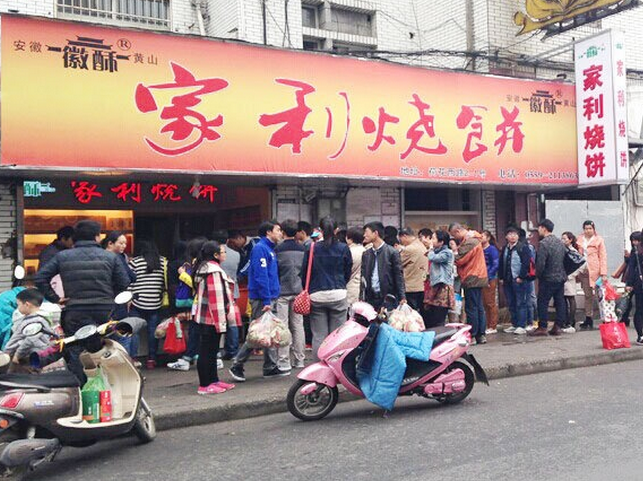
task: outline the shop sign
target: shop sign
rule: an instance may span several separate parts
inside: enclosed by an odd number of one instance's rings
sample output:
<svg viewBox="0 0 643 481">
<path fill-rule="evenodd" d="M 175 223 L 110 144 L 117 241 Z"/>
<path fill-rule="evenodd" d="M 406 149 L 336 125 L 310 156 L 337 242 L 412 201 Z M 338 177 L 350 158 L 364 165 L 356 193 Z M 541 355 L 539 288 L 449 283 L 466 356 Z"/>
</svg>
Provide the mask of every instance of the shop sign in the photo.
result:
<svg viewBox="0 0 643 481">
<path fill-rule="evenodd" d="M 195 199 L 201 199 L 206 202 L 214 203 L 215 195 L 218 190 L 216 186 L 195 184 L 182 193 L 177 184 L 165 183 L 152 184 L 147 190 L 141 182 L 124 182 L 116 184 L 101 191 L 98 184 L 88 181 L 77 181 L 73 180 L 70 184 L 74 197 L 80 204 L 89 205 L 95 198 L 102 198 L 104 193 L 109 196 L 115 201 L 127 204 L 141 204 L 144 196 L 148 196 L 150 201 L 157 203 L 162 202 L 180 202 L 186 194 Z"/>
<path fill-rule="evenodd" d="M 574 87 L 570 85 L 439 71 L 305 52 L 297 52 L 190 37 L 165 35 L 52 20 L 2 16 L 2 147 L 0 165 L 31 168 L 118 169 L 239 174 L 401 179 L 500 184 L 577 184 Z M 135 200 L 140 193 L 128 191 L 121 194 Z"/>
<path fill-rule="evenodd" d="M 60 202 L 56 205 L 64 205 L 68 208 L 78 207 L 99 208 L 111 207 L 124 208 L 132 208 L 138 206 L 151 207 L 157 205 L 182 205 L 196 207 L 200 205 L 211 205 L 217 202 L 219 189 L 213 185 L 196 183 L 188 185 L 160 182 L 154 183 L 132 182 L 98 182 L 91 180 L 74 180 L 68 181 L 60 179 L 54 182 L 24 181 L 24 196 L 31 198 L 40 198 L 44 192 L 58 193 L 56 199 Z"/>
<path fill-rule="evenodd" d="M 23 184 L 23 193 L 24 197 L 33 197 L 35 198 L 42 197 L 43 194 L 48 193 L 56 193 L 56 188 L 52 186 L 48 181 L 47 183 L 36 181 L 25 181 Z"/>
<path fill-rule="evenodd" d="M 626 75 L 622 35 L 613 31 L 607 31 L 577 43 L 575 47 L 575 71 L 576 78 L 578 157 L 579 185 L 627 183 L 629 178 L 628 138 L 626 100 Z"/>
</svg>

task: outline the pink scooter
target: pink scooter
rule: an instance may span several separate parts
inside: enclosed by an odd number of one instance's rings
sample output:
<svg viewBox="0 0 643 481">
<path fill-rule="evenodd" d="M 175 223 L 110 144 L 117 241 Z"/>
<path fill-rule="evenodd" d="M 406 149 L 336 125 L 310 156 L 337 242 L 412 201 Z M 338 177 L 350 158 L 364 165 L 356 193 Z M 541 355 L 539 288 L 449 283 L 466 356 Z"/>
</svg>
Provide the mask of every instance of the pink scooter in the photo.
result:
<svg viewBox="0 0 643 481">
<path fill-rule="evenodd" d="M 342 385 L 351 393 L 364 397 L 357 382 L 357 367 L 360 357 L 374 339 L 370 339 L 368 325 L 374 321 L 378 322 L 378 314 L 368 303 L 358 302 L 352 306 L 350 319 L 326 338 L 318 350 L 320 361 L 307 367 L 299 374 L 296 383 L 290 388 L 287 398 L 288 409 L 296 417 L 305 421 L 322 419 L 334 409 L 338 401 L 338 384 Z M 428 361 L 419 361 L 407 358 L 407 368 L 398 395 L 418 395 L 436 400 L 445 404 L 455 404 L 464 400 L 472 390 L 476 379 L 488 385 L 487 375 L 472 354 L 467 353 L 471 340 L 471 325 L 459 324 L 448 324 L 443 327 L 432 329 L 436 333 L 432 350 Z M 473 368 L 475 375 L 471 368 L 459 359 L 465 359 Z"/>
</svg>

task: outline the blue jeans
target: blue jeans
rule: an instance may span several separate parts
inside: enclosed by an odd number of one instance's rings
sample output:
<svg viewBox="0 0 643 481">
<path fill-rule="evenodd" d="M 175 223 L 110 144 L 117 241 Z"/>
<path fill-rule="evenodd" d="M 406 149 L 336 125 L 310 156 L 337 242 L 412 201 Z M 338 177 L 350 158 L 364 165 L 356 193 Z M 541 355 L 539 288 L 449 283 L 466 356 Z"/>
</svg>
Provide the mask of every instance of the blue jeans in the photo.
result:
<svg viewBox="0 0 643 481">
<path fill-rule="evenodd" d="M 537 298 L 535 286 L 535 281 L 527 281 L 528 289 L 528 312 L 527 321 L 529 325 L 533 324 L 537 317 Z"/>
<path fill-rule="evenodd" d="M 538 303 L 538 308 L 539 328 L 547 328 L 549 302 L 553 297 L 556 314 L 556 320 L 555 324 L 560 328 L 564 328 L 566 317 L 566 302 L 564 296 L 564 282 L 554 282 L 542 280 L 539 282 Z"/>
<path fill-rule="evenodd" d="M 182 359 L 191 362 L 195 357 L 198 353 L 200 344 L 200 330 L 197 323 L 191 320 L 188 325 L 188 335 L 187 348 L 185 353 L 183 354 Z"/>
<path fill-rule="evenodd" d="M 237 353 L 239 349 L 239 330 L 238 326 L 228 324 L 224 342 L 224 354 L 230 358 L 234 357 Z"/>
<path fill-rule="evenodd" d="M 472 326 L 471 335 L 474 337 L 478 337 L 485 334 L 486 326 L 486 316 L 483 305 L 482 298 L 482 288 L 465 288 L 465 310 L 467 317 L 467 322 Z"/>
<path fill-rule="evenodd" d="M 158 340 L 155 336 L 155 331 L 159 323 L 159 310 L 145 310 L 137 308 L 133 306 L 130 310 L 130 315 L 132 316 L 139 317 L 145 320 L 147 324 L 148 348 L 148 360 L 156 360 L 158 347 Z M 133 337 L 131 344 L 131 349 L 134 350 L 134 346 L 136 347 L 136 351 L 138 351 L 138 340 Z"/>
<path fill-rule="evenodd" d="M 525 328 L 529 316 L 530 306 L 530 284 L 534 284 L 531 282 L 516 283 L 515 280 L 507 281 L 504 282 L 504 291 L 511 317 L 512 325 L 517 328 L 520 327 Z"/>
</svg>

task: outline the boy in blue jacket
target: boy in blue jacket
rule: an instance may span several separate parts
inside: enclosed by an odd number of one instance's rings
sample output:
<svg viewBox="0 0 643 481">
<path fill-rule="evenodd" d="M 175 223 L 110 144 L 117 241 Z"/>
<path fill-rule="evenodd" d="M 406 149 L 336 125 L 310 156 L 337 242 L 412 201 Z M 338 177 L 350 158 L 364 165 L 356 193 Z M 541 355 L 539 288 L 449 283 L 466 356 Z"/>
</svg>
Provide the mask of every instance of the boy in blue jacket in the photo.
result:
<svg viewBox="0 0 643 481">
<path fill-rule="evenodd" d="M 253 320 L 259 318 L 265 312 L 274 311 L 276 302 L 280 292 L 279 276 L 276 256 L 274 249 L 283 237 L 280 225 L 274 221 L 266 221 L 261 224 L 258 234 L 260 238 L 251 251 L 248 269 L 248 292 Z M 254 350 L 246 341 L 233 360 L 233 364 L 229 371 L 231 375 L 238 383 L 246 380 L 244 373 L 244 365 Z M 276 349 L 264 349 L 263 378 L 272 378 L 290 375 L 290 371 L 281 371 L 277 366 L 278 354 Z"/>
</svg>

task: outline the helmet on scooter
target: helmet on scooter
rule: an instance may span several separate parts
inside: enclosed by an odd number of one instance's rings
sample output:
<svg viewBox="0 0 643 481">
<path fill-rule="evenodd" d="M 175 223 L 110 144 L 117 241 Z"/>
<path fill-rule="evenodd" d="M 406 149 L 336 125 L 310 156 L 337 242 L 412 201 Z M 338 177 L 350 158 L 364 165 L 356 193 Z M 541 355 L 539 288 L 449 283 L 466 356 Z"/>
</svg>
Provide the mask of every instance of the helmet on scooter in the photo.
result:
<svg viewBox="0 0 643 481">
<path fill-rule="evenodd" d="M 369 303 L 360 301 L 353 304 L 350 309 L 350 317 L 353 318 L 359 316 L 365 319 L 366 321 L 371 322 L 377 318 L 377 313 L 373 307 Z"/>
</svg>

